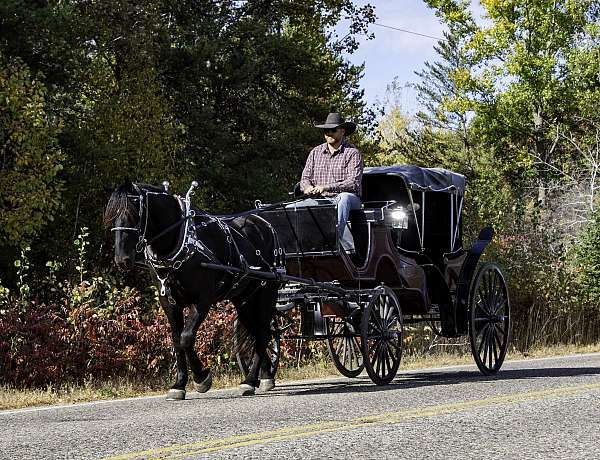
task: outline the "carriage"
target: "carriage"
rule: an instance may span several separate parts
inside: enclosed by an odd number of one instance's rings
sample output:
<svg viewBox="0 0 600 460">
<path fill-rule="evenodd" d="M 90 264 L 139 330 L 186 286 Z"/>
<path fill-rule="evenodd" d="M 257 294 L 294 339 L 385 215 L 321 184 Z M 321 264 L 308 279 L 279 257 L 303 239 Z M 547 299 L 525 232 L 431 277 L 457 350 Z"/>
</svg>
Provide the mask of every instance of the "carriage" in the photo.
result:
<svg viewBox="0 0 600 460">
<path fill-rule="evenodd" d="M 337 235 L 337 209 L 329 200 L 316 199 L 309 203 L 293 203 L 283 207 L 257 203 L 257 213 L 273 226 L 286 256 L 284 282 L 278 292 L 277 313 L 272 325 L 273 338 L 270 347 L 272 371 L 276 371 L 282 335 L 292 339 L 326 340 L 335 366 L 344 376 L 355 377 L 365 369 L 373 382 L 379 385 L 387 384 L 396 376 L 402 355 L 405 324 L 427 322 L 436 334 L 445 337 L 469 336 L 472 354 L 479 369 L 485 375 L 495 374 L 504 362 L 510 336 L 510 306 L 506 283 L 500 268 L 494 263 L 479 263 L 482 253 L 493 237 L 492 227 L 485 227 L 468 249 L 463 247 L 462 216 L 465 187 L 465 176 L 443 169 L 397 166 L 366 168 L 363 175 L 362 208 L 351 212 L 349 224 L 355 241 L 356 253 L 349 254 L 339 245 Z M 238 361 L 243 372 L 248 370 L 248 360 L 240 351 Z"/>
<path fill-rule="evenodd" d="M 326 340 L 337 369 L 350 378 L 366 370 L 373 382 L 383 386 L 396 376 L 402 356 L 405 324 L 427 322 L 438 335 L 446 337 L 469 336 L 473 357 L 482 374 L 493 374 L 501 368 L 510 339 L 510 307 L 506 283 L 499 267 L 492 263 L 480 264 L 480 256 L 493 237 L 492 227 L 483 228 L 468 250 L 463 247 L 462 223 L 465 177 L 449 171 L 408 166 L 366 168 L 362 180 L 362 207 L 351 212 L 349 222 L 357 251 L 350 255 L 338 244 L 337 209 L 329 200 L 301 200 L 267 205 L 257 202 L 256 209 L 234 215 L 214 216 L 192 205 L 191 198 L 198 183 L 194 181 L 184 197 L 169 193 L 167 181 L 162 187 L 126 182 L 113 191 L 105 210 L 104 223 L 114 236 L 116 266 L 125 271 L 137 264 L 149 269 L 159 289 L 159 300 L 171 327 L 177 367 L 176 381 L 167 394 L 167 399 L 185 399 L 189 366 L 197 391 L 206 392 L 212 384 L 211 370 L 203 366 L 194 348 L 195 335 L 212 305 L 227 299 L 236 307 L 237 358 L 245 377 L 239 387 L 242 396 L 273 389 L 282 336 L 297 326 L 290 338 Z"/>
</svg>

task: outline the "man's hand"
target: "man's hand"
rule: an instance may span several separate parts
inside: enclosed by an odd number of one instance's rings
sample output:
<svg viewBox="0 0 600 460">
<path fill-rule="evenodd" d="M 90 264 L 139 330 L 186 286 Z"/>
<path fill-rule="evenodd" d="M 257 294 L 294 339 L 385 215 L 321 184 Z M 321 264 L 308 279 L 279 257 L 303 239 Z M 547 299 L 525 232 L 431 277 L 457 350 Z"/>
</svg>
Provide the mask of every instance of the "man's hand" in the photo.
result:
<svg viewBox="0 0 600 460">
<path fill-rule="evenodd" d="M 308 186 L 303 192 L 307 195 L 311 195 L 316 196 L 321 195 L 324 191 L 324 187 L 322 186 Z"/>
</svg>

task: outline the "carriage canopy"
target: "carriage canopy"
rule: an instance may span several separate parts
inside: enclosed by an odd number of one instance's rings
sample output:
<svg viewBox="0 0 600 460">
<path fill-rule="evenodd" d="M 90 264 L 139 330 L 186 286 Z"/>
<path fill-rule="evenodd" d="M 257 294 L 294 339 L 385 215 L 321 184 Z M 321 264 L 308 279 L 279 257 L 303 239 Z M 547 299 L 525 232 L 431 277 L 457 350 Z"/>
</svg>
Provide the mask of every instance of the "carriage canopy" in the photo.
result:
<svg viewBox="0 0 600 460">
<path fill-rule="evenodd" d="M 427 168 L 411 165 L 395 165 L 389 166 L 365 168 L 362 181 L 363 189 L 362 199 L 366 206 L 373 206 L 393 201 L 411 209 L 413 219 L 404 233 L 401 245 L 405 249 L 422 252 L 426 249 L 436 254 L 452 253 L 462 248 L 462 211 L 466 180 L 463 175 L 440 168 Z"/>
<path fill-rule="evenodd" d="M 364 175 L 368 181 L 370 176 L 390 176 L 402 179 L 411 190 L 454 193 L 460 195 L 464 195 L 466 181 L 463 175 L 440 168 L 426 168 L 410 165 L 392 165 L 394 166 L 371 167 L 365 168 Z"/>
</svg>

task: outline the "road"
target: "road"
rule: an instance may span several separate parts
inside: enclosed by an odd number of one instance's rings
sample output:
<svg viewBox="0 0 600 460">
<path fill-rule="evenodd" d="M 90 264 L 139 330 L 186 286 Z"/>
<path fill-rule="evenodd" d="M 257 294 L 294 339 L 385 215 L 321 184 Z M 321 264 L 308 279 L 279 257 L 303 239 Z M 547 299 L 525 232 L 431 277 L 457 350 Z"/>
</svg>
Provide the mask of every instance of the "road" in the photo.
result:
<svg viewBox="0 0 600 460">
<path fill-rule="evenodd" d="M 78 458 L 138 459 L 143 458 L 373 458 L 482 458 L 576 458 L 587 459 L 600 458 L 600 353 L 576 356 L 507 362 L 496 377 L 482 377 L 474 366 L 460 366 L 401 373 L 388 387 L 376 387 L 365 376 L 356 379 L 334 378 L 280 384 L 269 394 L 240 398 L 231 390 L 214 390 L 202 395 L 190 392 L 186 401 L 171 402 L 155 397 L 0 412 L 0 459 Z"/>
</svg>

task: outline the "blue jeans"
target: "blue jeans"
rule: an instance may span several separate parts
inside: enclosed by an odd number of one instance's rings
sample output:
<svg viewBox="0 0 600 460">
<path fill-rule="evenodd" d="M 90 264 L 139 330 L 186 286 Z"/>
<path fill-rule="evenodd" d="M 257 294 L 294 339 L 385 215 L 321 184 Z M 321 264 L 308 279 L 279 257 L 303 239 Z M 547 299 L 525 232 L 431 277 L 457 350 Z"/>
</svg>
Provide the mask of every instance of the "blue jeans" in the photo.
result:
<svg viewBox="0 0 600 460">
<path fill-rule="evenodd" d="M 359 197 L 352 193 L 346 192 L 342 192 L 332 199 L 337 204 L 338 220 L 338 237 L 343 248 L 347 252 L 354 252 L 355 250 L 354 240 L 348 224 L 349 215 L 351 210 L 361 208 L 361 202 Z"/>
<path fill-rule="evenodd" d="M 328 201 L 331 203 L 336 204 L 338 221 L 337 230 L 338 238 L 343 249 L 347 252 L 355 252 L 354 240 L 348 224 L 349 215 L 351 210 L 361 208 L 361 202 L 359 197 L 353 193 L 343 192 L 334 197 L 320 198 L 308 198 L 304 200 L 287 206 L 287 208 L 302 207 L 310 207 L 317 206 L 321 203 Z"/>
</svg>

